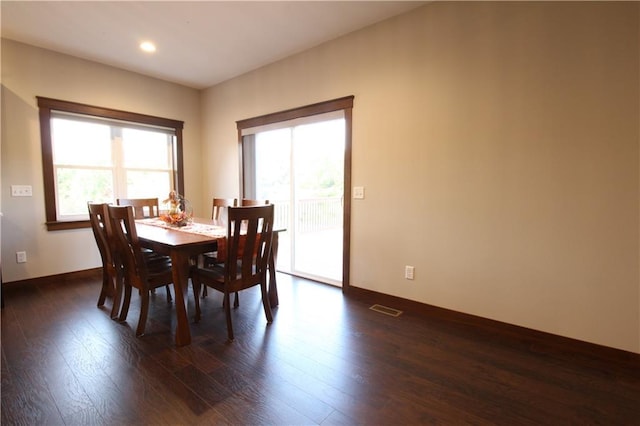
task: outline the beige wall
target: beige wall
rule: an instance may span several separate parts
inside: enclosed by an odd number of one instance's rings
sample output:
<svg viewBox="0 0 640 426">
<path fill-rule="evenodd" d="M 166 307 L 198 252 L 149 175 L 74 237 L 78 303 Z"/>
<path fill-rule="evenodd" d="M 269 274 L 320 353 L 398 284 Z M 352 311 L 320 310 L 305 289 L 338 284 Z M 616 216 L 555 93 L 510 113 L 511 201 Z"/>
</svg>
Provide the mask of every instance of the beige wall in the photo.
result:
<svg viewBox="0 0 640 426">
<path fill-rule="evenodd" d="M 237 195 L 238 174 L 235 120 L 354 94 L 353 120 L 353 184 L 365 186 L 367 198 L 352 203 L 351 285 L 616 348 L 640 353 L 639 198 L 639 3 L 476 3 L 438 2 L 341 38 L 202 92 L 204 179 L 202 197 Z M 403 280 L 403 269 L 406 264 L 415 265 L 415 281 Z"/>
<path fill-rule="evenodd" d="M 235 120 L 354 94 L 353 184 L 366 186 L 367 199 L 352 202 L 351 285 L 604 345 L 640 353 L 640 176 L 639 3 L 470 3 L 448 2 L 431 4 L 198 93 L 184 87 L 5 40 L 2 44 L 1 178 L 2 188 L 2 270 L 5 283 L 99 266 L 98 254 L 89 230 L 47 232 L 45 228 L 39 131 L 35 96 L 44 96 L 184 120 L 186 192 L 199 214 L 206 213 L 210 196 L 237 196 L 239 187 Z M 11 184 L 33 184 L 33 198 L 10 198 Z M 405 264 L 416 266 L 416 280 L 403 280 Z M 15 251 L 27 250 L 29 263 L 15 264 Z"/>
<path fill-rule="evenodd" d="M 2 40 L 2 130 L 1 176 L 2 188 L 2 266 L 3 281 L 8 282 L 93 268 L 102 264 L 90 229 L 48 232 L 44 224 L 45 220 L 41 147 L 36 96 L 41 96 L 129 111 L 184 121 L 184 140 L 186 195 L 201 193 L 200 165 L 200 95 L 198 91 L 133 73 L 36 48 L 7 40 Z M 33 198 L 11 198 L 9 187 L 14 184 L 33 185 Z M 27 250 L 28 263 L 16 264 L 15 251 Z"/>
</svg>

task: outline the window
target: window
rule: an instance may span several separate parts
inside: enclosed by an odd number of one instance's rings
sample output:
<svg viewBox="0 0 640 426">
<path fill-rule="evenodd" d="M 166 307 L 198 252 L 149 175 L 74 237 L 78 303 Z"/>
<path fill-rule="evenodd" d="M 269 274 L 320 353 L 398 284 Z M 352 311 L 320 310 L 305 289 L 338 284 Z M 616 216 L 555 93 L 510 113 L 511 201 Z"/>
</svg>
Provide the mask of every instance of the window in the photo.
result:
<svg viewBox="0 0 640 426">
<path fill-rule="evenodd" d="M 45 193 L 46 221 L 49 230 L 69 229 L 89 226 L 86 201 L 114 203 L 117 198 L 139 198 L 158 197 L 161 201 L 174 187 L 180 193 L 184 193 L 182 162 L 182 132 L 183 122 L 133 113 L 38 97 L 42 144 Z"/>
</svg>

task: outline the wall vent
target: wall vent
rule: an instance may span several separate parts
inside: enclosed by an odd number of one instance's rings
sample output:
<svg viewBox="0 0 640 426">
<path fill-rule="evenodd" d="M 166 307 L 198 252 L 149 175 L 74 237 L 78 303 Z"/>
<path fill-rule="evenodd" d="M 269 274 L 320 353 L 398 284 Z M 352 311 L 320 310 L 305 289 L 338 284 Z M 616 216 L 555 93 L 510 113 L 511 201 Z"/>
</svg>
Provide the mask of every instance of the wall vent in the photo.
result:
<svg viewBox="0 0 640 426">
<path fill-rule="evenodd" d="M 391 316 L 396 317 L 400 316 L 403 312 L 403 311 L 377 304 L 375 304 L 368 309 L 387 315 Z"/>
</svg>

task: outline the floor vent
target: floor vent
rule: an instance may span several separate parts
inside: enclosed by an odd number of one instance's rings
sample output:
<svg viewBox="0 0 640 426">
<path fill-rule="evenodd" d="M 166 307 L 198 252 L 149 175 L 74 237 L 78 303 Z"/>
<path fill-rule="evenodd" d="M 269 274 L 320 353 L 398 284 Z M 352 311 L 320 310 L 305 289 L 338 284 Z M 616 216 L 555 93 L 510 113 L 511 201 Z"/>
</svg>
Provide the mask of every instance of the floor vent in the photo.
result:
<svg viewBox="0 0 640 426">
<path fill-rule="evenodd" d="M 368 309 L 387 315 L 391 316 L 396 317 L 400 316 L 403 312 L 403 311 L 377 304 L 375 304 Z"/>
</svg>

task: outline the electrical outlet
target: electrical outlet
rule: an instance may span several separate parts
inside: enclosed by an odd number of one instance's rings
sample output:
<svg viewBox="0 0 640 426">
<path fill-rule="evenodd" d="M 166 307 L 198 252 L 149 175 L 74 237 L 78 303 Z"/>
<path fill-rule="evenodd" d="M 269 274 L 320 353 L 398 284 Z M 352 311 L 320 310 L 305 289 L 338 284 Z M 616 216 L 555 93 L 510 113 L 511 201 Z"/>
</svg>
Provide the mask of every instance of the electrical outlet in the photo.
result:
<svg viewBox="0 0 640 426">
<path fill-rule="evenodd" d="M 414 278 L 414 266 L 410 266 L 409 265 L 405 266 L 405 279 L 409 280 L 413 280 Z"/>
<path fill-rule="evenodd" d="M 26 251 L 20 251 L 16 252 L 16 262 L 19 263 L 26 263 L 27 261 L 27 256 Z"/>
</svg>

